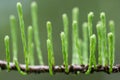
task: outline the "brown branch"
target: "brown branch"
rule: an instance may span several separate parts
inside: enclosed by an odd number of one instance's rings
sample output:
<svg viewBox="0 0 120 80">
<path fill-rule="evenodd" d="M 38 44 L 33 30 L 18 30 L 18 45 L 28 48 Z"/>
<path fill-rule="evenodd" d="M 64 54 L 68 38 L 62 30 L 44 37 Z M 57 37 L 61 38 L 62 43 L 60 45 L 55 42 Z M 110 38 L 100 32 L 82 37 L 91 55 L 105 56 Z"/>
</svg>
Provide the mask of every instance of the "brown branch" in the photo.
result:
<svg viewBox="0 0 120 80">
<path fill-rule="evenodd" d="M 21 64 L 19 65 L 21 70 L 28 73 L 44 73 L 49 72 L 49 66 L 43 65 L 41 65 L 29 66 L 29 70 L 27 71 L 26 72 L 26 68 L 24 64 Z M 65 74 L 74 73 L 78 73 L 76 72 L 80 71 L 80 73 L 85 73 L 87 71 L 88 67 L 89 66 L 81 65 L 69 65 L 69 72 Z M 96 70 L 93 66 L 91 72 L 91 73 L 96 72 L 104 72 L 109 74 L 109 66 L 105 66 L 97 65 L 97 66 Z M 61 66 L 53 66 L 53 72 L 55 73 L 59 72 L 57 73 L 65 73 L 65 69 L 64 65 L 59 65 Z M 1 70 L 6 70 L 7 68 L 7 66 L 6 63 L 7 65 L 6 61 L 4 61 L 0 60 L 0 66 Z M 120 72 L 120 64 L 113 66 L 113 69 L 112 73 L 115 73 Z M 17 69 L 14 63 L 10 62 L 10 72 L 12 70 L 16 70 L 17 72 Z"/>
</svg>

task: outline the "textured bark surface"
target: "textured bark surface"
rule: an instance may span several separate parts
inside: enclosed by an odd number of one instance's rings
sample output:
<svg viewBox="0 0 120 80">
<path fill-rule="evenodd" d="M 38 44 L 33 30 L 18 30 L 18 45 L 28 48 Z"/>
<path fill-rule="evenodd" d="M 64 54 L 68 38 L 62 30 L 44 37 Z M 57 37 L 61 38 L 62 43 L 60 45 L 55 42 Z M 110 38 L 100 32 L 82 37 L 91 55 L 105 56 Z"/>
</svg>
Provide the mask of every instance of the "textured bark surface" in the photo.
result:
<svg viewBox="0 0 120 80">
<path fill-rule="evenodd" d="M 88 67 L 88 64 L 87 66 L 83 65 L 69 65 L 69 72 L 67 73 L 65 72 L 65 68 L 64 65 L 58 65 L 60 66 L 57 65 L 55 66 L 53 66 L 53 72 L 56 73 L 65 73 L 67 74 L 72 73 L 77 74 L 78 71 L 80 71 L 80 73 L 85 73 L 87 71 Z M 45 73 L 49 72 L 49 66 L 45 65 L 39 65 L 29 66 L 29 70 L 27 72 L 25 65 L 23 64 L 19 64 L 20 69 L 25 72 L 29 74 L 30 73 Z M 97 65 L 97 68 L 96 69 L 93 67 L 92 66 L 91 73 L 96 72 L 104 72 L 109 74 L 109 66 L 105 66 Z M 7 64 L 6 66 L 7 62 L 5 61 L 0 60 L 0 66 L 1 70 L 7 70 Z M 120 72 L 120 64 L 116 64 L 118 65 L 113 66 L 113 70 L 112 73 L 115 73 Z M 17 69 L 14 63 L 10 62 L 10 71 L 15 70 L 17 71 Z"/>
</svg>

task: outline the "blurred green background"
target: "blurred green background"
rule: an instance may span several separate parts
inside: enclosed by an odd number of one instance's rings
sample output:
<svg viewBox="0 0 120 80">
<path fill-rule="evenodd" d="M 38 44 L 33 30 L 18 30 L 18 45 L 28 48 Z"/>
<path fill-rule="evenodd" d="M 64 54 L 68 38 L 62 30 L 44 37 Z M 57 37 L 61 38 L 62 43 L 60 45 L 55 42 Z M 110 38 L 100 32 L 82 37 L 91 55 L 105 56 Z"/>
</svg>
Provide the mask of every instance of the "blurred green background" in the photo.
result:
<svg viewBox="0 0 120 80">
<path fill-rule="evenodd" d="M 69 28 L 70 26 L 69 32 L 70 30 L 69 37 L 69 65 L 71 62 L 71 27 L 72 17 L 71 12 L 74 7 L 79 7 L 80 12 L 79 23 L 80 28 L 79 29 L 81 39 L 82 37 L 82 33 L 81 26 L 84 21 L 87 21 L 87 14 L 91 11 L 93 11 L 95 16 L 94 19 L 94 32 L 96 32 L 95 29 L 95 25 L 99 19 L 100 12 L 104 11 L 106 13 L 107 19 L 107 24 L 110 19 L 114 20 L 115 22 L 116 27 L 115 25 L 116 34 L 115 32 L 116 38 L 116 43 L 115 54 L 116 52 L 115 58 L 116 56 L 115 64 L 118 63 L 120 63 L 119 58 L 120 54 L 119 53 L 120 41 L 119 43 L 120 37 L 119 31 L 120 19 L 120 0 L 76 0 L 36 0 L 37 4 L 38 2 L 38 6 L 39 26 L 39 30 L 41 42 L 41 45 L 44 61 L 47 66 L 47 56 L 46 41 L 47 37 L 46 26 L 46 21 L 51 21 L 53 26 L 53 35 L 55 59 L 57 65 L 63 64 L 62 63 L 61 44 L 60 36 L 60 32 L 63 31 L 62 16 L 63 13 L 67 13 L 69 18 L 70 24 Z M 31 16 L 30 5 L 32 1 L 36 1 L 34 0 L 0 0 L 0 58 L 1 60 L 5 60 L 5 50 L 3 40 L 5 35 L 10 35 L 10 29 L 9 20 L 9 16 L 12 14 L 16 16 L 17 20 L 17 27 L 18 43 L 19 59 L 20 63 L 24 63 L 23 51 L 21 43 L 20 33 L 17 13 L 16 7 L 16 3 L 19 2 L 21 2 L 23 6 L 24 18 L 26 30 L 28 26 L 31 25 Z M 57 73 L 56 75 L 52 76 L 49 75 L 49 73 L 39 74 L 32 74 L 25 76 L 20 75 L 17 71 L 12 71 L 8 73 L 9 72 L 4 71 L 0 71 L 0 80 L 44 80 L 119 80 L 120 78 L 120 73 L 110 74 L 110 75 L 103 73 L 96 73 L 88 75 L 82 74 L 76 75 L 72 74 L 66 75 L 63 73 Z M 36 65 L 38 63 L 37 60 L 37 55 L 35 54 Z"/>
</svg>

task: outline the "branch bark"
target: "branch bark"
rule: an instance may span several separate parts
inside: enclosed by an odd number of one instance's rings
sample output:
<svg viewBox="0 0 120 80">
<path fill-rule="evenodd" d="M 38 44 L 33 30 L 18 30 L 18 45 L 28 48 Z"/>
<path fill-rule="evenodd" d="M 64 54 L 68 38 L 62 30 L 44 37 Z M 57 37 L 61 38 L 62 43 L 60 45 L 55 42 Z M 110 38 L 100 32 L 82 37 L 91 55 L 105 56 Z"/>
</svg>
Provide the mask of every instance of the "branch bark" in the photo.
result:
<svg viewBox="0 0 120 80">
<path fill-rule="evenodd" d="M 69 65 L 69 72 L 67 73 L 65 72 L 65 68 L 64 65 L 59 65 L 61 66 L 55 65 L 57 66 L 53 66 L 53 72 L 56 73 L 65 73 L 67 74 L 72 73 L 76 74 L 79 70 L 80 73 L 85 73 L 87 70 L 88 69 L 88 65 L 84 66 L 86 65 Z M 29 66 L 29 70 L 27 72 L 26 68 L 24 64 L 19 64 L 20 69 L 25 72 L 29 74 L 32 73 L 48 73 L 49 71 L 49 66 L 45 65 L 39 65 Z M 109 66 L 105 66 L 97 65 L 97 66 L 96 70 L 93 66 L 91 72 L 91 73 L 96 72 L 104 72 L 109 74 Z M 0 60 L 0 66 L 1 70 L 7 70 L 7 62 L 5 61 Z M 120 64 L 116 64 L 118 65 L 113 66 L 113 70 L 112 73 L 115 73 L 120 72 Z M 14 63 L 12 62 L 10 62 L 10 71 L 14 70 L 17 71 L 17 69 Z"/>
</svg>

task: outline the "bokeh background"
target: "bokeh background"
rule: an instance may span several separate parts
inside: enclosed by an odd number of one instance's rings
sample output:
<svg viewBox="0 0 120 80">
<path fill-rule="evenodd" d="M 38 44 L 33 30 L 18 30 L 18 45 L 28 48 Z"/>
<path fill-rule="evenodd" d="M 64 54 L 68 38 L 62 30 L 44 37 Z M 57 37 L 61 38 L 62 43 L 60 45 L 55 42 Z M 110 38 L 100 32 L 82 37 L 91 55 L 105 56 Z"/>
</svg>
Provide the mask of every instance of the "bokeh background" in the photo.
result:
<svg viewBox="0 0 120 80">
<path fill-rule="evenodd" d="M 80 12 L 79 21 L 79 34 L 82 39 L 82 33 L 81 26 L 84 21 L 87 21 L 87 14 L 91 11 L 93 11 L 95 16 L 94 19 L 94 34 L 96 31 L 95 25 L 99 19 L 100 12 L 106 12 L 107 22 L 111 19 L 115 21 L 115 27 L 116 33 L 115 31 L 116 38 L 116 42 L 115 55 L 116 59 L 115 60 L 115 64 L 118 63 L 120 63 L 120 58 L 119 60 L 120 54 L 119 55 L 120 49 L 119 51 L 120 44 L 120 36 L 119 32 L 120 28 L 119 29 L 120 21 L 120 0 L 49 0 L 51 1 L 47 0 L 0 0 L 0 58 L 1 60 L 5 60 L 5 53 L 4 42 L 3 40 L 5 35 L 10 35 L 10 31 L 9 16 L 12 14 L 16 16 L 17 20 L 17 27 L 18 43 L 19 59 L 20 63 L 24 63 L 23 51 L 21 43 L 20 33 L 18 19 L 16 7 L 16 3 L 19 2 L 21 2 L 23 6 L 24 17 L 25 25 L 26 30 L 28 26 L 31 25 L 31 14 L 30 5 L 32 1 L 36 1 L 38 4 L 38 14 L 39 18 L 38 18 L 40 38 L 42 51 L 45 64 L 47 65 L 47 56 L 46 41 L 47 37 L 46 26 L 46 21 L 51 21 L 53 26 L 53 33 L 54 49 L 56 65 L 58 65 L 62 64 L 61 44 L 60 36 L 60 32 L 63 31 L 62 15 L 63 13 L 67 13 L 69 18 L 70 23 L 69 36 L 69 65 L 71 62 L 71 30 L 72 14 L 71 12 L 74 7 L 79 7 Z M 102 73 L 96 73 L 88 75 L 82 74 L 76 75 L 72 74 L 66 75 L 63 73 L 57 73 L 56 75 L 52 76 L 49 75 L 49 73 L 39 74 L 32 74 L 25 76 L 20 75 L 17 71 L 13 71 L 9 72 L 5 71 L 0 71 L 0 80 L 119 80 L 120 78 L 120 73 L 110 74 L 110 75 L 100 72 Z M 37 57 L 36 53 L 35 55 L 34 54 L 35 58 L 36 64 L 38 64 Z M 12 57 L 11 60 L 12 62 Z"/>
</svg>

